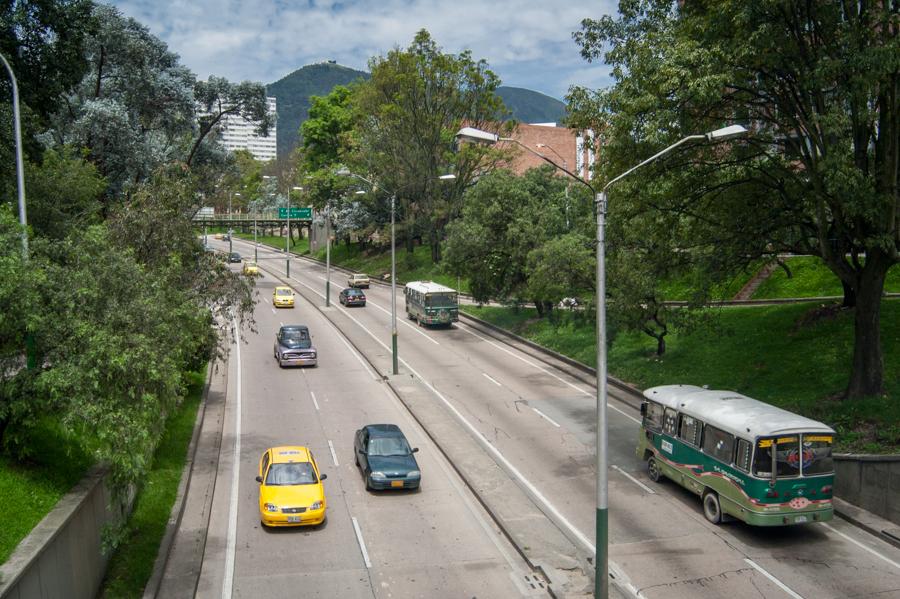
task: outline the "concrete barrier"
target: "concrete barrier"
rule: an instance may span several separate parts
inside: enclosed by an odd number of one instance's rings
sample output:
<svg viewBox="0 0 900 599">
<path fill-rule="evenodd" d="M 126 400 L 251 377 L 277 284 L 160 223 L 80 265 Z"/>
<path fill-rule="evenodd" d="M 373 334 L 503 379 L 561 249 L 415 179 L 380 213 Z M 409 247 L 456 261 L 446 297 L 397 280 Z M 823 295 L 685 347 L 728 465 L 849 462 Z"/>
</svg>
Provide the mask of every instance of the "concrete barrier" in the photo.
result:
<svg viewBox="0 0 900 599">
<path fill-rule="evenodd" d="M 879 455 L 839 454 L 834 456 L 835 464 L 835 483 L 834 494 L 842 499 L 879 516 L 895 524 L 900 525 L 900 455 Z"/>
<path fill-rule="evenodd" d="M 96 467 L 73 488 L 19 545 L 7 561 L 0 568 L 0 599 L 53 599 L 57 598 L 90 599 L 96 597 L 106 570 L 108 559 L 102 549 L 102 532 L 104 525 L 122 517 L 124 507 L 110 508 L 111 494 L 106 482 L 106 469 Z"/>
</svg>

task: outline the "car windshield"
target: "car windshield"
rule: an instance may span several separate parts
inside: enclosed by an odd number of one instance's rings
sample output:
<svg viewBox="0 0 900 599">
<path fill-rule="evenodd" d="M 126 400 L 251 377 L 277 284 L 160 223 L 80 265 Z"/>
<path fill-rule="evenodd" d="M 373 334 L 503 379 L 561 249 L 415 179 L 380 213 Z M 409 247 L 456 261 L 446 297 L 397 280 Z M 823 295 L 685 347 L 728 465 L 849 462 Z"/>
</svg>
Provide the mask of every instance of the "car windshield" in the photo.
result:
<svg viewBox="0 0 900 599">
<path fill-rule="evenodd" d="M 390 457 L 393 456 L 405 456 L 411 453 L 409 446 L 405 438 L 399 437 L 384 437 L 380 438 L 372 438 L 369 443 L 368 454 L 370 456 Z"/>
<path fill-rule="evenodd" d="M 318 482 L 316 475 L 311 463 L 307 462 L 302 462 L 298 463 L 280 463 L 272 464 L 269 469 L 266 477 L 265 484 L 275 486 L 314 484 Z"/>
<path fill-rule="evenodd" d="M 287 289 L 280 288 L 275 291 L 276 295 L 283 296 L 291 296 L 293 292 L 289 289 Z"/>
<path fill-rule="evenodd" d="M 798 434 L 775 438 L 764 438 L 758 440 L 754 462 L 754 472 L 757 476 L 766 477 L 771 477 L 772 469 L 772 450 L 773 442 L 777 443 L 776 466 L 776 477 L 781 478 L 796 477 L 802 475 L 811 475 L 829 473 L 833 472 L 832 444 L 833 436 L 826 434 L 804 434 L 803 439 L 803 444 L 801 449 Z"/>
<path fill-rule="evenodd" d="M 282 338 L 286 341 L 305 341 L 309 339 L 307 330 L 303 329 L 286 329 L 283 331 Z"/>
</svg>

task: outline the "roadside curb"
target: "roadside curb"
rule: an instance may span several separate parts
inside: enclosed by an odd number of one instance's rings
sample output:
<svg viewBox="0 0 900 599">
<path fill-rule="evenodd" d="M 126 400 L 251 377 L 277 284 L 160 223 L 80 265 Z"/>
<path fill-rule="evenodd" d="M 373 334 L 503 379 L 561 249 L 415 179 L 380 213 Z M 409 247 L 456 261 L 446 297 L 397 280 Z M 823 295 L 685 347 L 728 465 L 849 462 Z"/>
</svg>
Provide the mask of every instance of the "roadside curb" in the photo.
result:
<svg viewBox="0 0 900 599">
<path fill-rule="evenodd" d="M 151 576 L 144 589 L 143 599 L 154 599 L 158 594 L 169 558 L 174 539 L 181 524 L 186 505 L 187 492 L 192 478 L 194 461 L 196 454 L 200 432 L 206 413 L 207 400 L 214 370 L 214 361 L 210 361 L 207 366 L 207 375 L 192 433 L 191 439 L 187 449 L 185 462 L 168 522 L 160 545 Z"/>
</svg>

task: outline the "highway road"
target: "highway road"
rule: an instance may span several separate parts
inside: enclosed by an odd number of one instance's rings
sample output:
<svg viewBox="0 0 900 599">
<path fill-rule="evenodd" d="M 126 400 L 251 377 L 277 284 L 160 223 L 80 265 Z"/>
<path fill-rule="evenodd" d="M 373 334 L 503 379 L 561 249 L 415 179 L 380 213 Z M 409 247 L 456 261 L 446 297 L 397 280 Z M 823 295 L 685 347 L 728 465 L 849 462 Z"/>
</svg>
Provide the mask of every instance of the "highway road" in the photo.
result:
<svg viewBox="0 0 900 599">
<path fill-rule="evenodd" d="M 900 550 L 839 519 L 827 524 L 777 529 L 758 529 L 735 522 L 716 527 L 704 520 L 699 499 L 673 484 L 654 484 L 644 476 L 644 466 L 634 455 L 638 426 L 637 413 L 629 405 L 610 399 L 610 557 L 644 598 L 792 597 L 797 598 L 900 597 Z M 449 329 L 424 329 L 405 319 L 401 294 L 397 297 L 401 371 L 419 377 L 431 388 L 438 403 L 444 403 L 495 449 L 519 477 L 543 496 L 570 535 L 592 540 L 594 527 L 595 472 L 594 467 L 595 412 L 593 388 L 561 368 L 555 368 L 462 322 Z M 332 272 L 332 307 L 322 312 L 347 334 L 363 340 L 356 344 L 380 372 L 390 372 L 390 289 L 376 285 L 367 291 L 368 306 L 346 310 L 337 303 L 337 294 L 346 275 Z M 324 267 L 311 262 L 293 259 L 290 283 L 308 301 L 323 305 Z M 264 286 L 273 274 L 284 276 L 284 255 L 260 248 L 260 263 L 270 274 L 260 282 Z M 252 255 L 252 244 L 235 241 L 236 250 Z M 351 413 L 335 413 L 334 426 Z M 314 324 L 323 333 L 327 325 Z M 310 320 L 321 316 L 310 311 Z"/>
<path fill-rule="evenodd" d="M 299 295 L 294 309 L 274 309 L 270 300 L 276 281 L 264 275 L 258 282 L 259 301 L 255 313 L 257 332 L 242 331 L 242 342 L 232 349 L 229 364 L 228 403 L 211 521 L 197 595 L 203 597 L 348 597 L 547 597 L 546 591 L 532 586 L 533 573 L 432 443 L 363 358 L 318 311 Z M 326 479 L 327 519 L 324 525 L 307 529 L 266 529 L 259 523 L 256 477 L 259 458 L 267 447 L 294 443 L 310 447 Z M 398 423 L 414 447 L 424 477 L 419 492 L 368 492 L 354 463 L 353 438 L 355 430 L 368 423 Z M 320 357 L 316 368 L 280 368 L 273 357 L 273 337 L 281 324 L 308 324 Z"/>
</svg>

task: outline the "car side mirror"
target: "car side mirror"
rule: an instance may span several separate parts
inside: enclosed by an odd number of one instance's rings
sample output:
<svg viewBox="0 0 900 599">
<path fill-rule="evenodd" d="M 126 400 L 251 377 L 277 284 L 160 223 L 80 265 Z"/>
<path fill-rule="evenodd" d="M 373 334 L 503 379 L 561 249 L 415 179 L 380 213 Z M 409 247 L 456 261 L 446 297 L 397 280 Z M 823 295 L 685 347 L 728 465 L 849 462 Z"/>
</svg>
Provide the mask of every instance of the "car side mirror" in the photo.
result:
<svg viewBox="0 0 900 599">
<path fill-rule="evenodd" d="M 327 479 L 327 474 L 324 474 L 324 473 L 320 475 L 320 480 L 324 480 Z"/>
<path fill-rule="evenodd" d="M 419 450 L 419 448 L 415 447 L 416 448 L 412 448 L 411 452 L 414 453 L 418 452 Z"/>
<path fill-rule="evenodd" d="M 255 478 L 256 482 L 261 483 L 263 482 L 263 480 L 261 476 L 256 476 Z"/>
<path fill-rule="evenodd" d="M 647 412 L 647 405 L 646 403 L 642 403 L 640 407 L 640 413 L 642 416 L 646 416 Z"/>
</svg>

